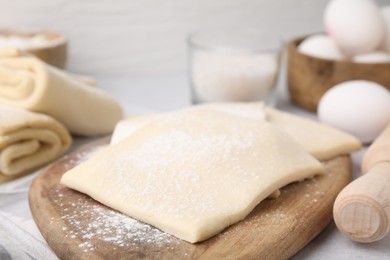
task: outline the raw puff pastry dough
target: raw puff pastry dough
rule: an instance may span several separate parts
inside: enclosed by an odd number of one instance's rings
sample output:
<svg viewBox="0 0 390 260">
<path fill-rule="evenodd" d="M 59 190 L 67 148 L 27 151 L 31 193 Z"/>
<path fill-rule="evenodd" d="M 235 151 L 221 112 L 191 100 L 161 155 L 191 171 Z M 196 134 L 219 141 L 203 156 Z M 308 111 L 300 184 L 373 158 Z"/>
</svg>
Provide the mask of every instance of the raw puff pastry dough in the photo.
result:
<svg viewBox="0 0 390 260">
<path fill-rule="evenodd" d="M 260 102 L 252 103 L 219 103 L 200 105 L 189 109 L 210 109 L 224 112 L 243 117 L 261 120 L 266 120 L 285 131 L 313 156 L 319 160 L 327 160 L 342 154 L 348 154 L 361 148 L 361 142 L 356 138 L 351 135 L 327 125 L 277 110 L 272 108 L 266 107 Z M 164 115 L 152 114 L 138 116 L 132 116 L 125 120 L 120 121 L 115 128 L 111 141 L 111 145 L 117 143 L 122 139 L 140 129 L 157 118 Z"/>
<path fill-rule="evenodd" d="M 19 109 L 0 105 L 0 182 L 17 177 L 22 174 L 30 172 L 40 166 L 57 158 L 65 152 L 70 146 L 72 140 L 67 130 L 58 122 L 48 116 Z"/>
<path fill-rule="evenodd" d="M 70 132 L 81 135 L 99 135 L 111 133 L 114 128 L 116 123 L 122 118 L 122 109 L 118 102 L 113 98 L 107 94 L 99 90 L 88 85 L 83 78 L 75 77 L 56 68 L 46 64 L 35 57 L 29 56 L 13 48 L 0 49 L 0 103 L 6 104 L 49 115 L 55 118 L 65 125 Z"/>
<path fill-rule="evenodd" d="M 186 110 L 165 115 L 142 126 L 142 131 L 137 131 L 137 127 L 133 128 L 133 133 L 118 143 L 107 148 L 89 160 L 64 174 L 60 183 L 89 195 L 100 202 L 128 215 L 155 226 L 167 232 L 192 243 L 204 240 L 216 234 L 228 226 L 239 221 L 252 211 L 256 205 L 276 190 L 292 182 L 304 179 L 323 172 L 323 165 L 311 156 L 287 134 L 272 124 L 265 122 L 265 116 L 260 109 L 253 113 L 245 107 L 238 110 L 228 106 L 213 109 L 206 107 Z"/>
</svg>

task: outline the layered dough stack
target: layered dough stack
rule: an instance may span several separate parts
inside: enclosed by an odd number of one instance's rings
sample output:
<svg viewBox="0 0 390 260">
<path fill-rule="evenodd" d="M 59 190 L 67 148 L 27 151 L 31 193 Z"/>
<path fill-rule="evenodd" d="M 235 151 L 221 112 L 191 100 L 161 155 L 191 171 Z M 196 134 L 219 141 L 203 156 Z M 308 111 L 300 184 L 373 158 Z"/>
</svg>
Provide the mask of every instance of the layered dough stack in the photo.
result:
<svg viewBox="0 0 390 260">
<path fill-rule="evenodd" d="M 0 103 L 18 107 L 32 111 L 42 113 L 49 115 L 63 123 L 70 132 L 74 134 L 87 136 L 108 134 L 112 132 L 116 124 L 122 117 L 122 109 L 119 103 L 112 97 L 100 90 L 86 84 L 84 80 L 69 74 L 52 66 L 48 65 L 36 58 L 28 55 L 14 48 L 8 48 L 0 50 Z"/>
<path fill-rule="evenodd" d="M 63 125 L 50 117 L 45 115 L 31 112 L 16 108 L 0 106 L 0 182 L 8 180 L 33 170 L 40 166 L 53 160 L 67 151 L 71 144 L 72 140 L 70 135 Z"/>
<path fill-rule="evenodd" d="M 317 159 L 324 160 L 359 149 L 361 145 L 357 139 L 336 129 L 265 107 L 260 102 L 247 104 L 219 104 L 203 105 L 163 115 L 150 115 L 131 118 L 118 124 L 112 139 L 112 145 L 63 175 L 61 183 L 86 194 L 106 205 L 187 241 L 193 243 L 205 240 L 244 218 L 263 200 L 285 185 L 323 173 L 323 166 Z"/>
<path fill-rule="evenodd" d="M 83 77 L 75 76 L 53 67 L 34 57 L 15 48 L 1 48 L 0 54 L 0 182 L 16 177 L 29 172 L 59 157 L 70 147 L 71 137 L 69 133 L 86 136 L 102 135 L 112 133 L 116 123 L 122 118 L 122 110 L 120 104 L 107 94 L 91 86 L 92 82 Z"/>
</svg>

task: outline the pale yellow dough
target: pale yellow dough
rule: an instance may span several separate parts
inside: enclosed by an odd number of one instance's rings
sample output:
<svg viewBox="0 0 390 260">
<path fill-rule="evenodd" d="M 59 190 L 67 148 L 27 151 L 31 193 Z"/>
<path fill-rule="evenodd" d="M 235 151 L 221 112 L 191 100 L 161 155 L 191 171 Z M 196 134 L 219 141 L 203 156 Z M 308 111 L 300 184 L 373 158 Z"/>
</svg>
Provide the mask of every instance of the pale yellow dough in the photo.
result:
<svg viewBox="0 0 390 260">
<path fill-rule="evenodd" d="M 187 110 L 210 109 L 230 114 L 230 115 L 242 117 L 250 119 L 260 120 L 262 121 L 266 120 L 266 116 L 263 103 L 248 103 L 244 105 L 237 103 L 232 103 L 228 104 L 220 103 L 222 104 L 204 105 L 200 105 L 196 107 L 192 107 Z M 112 135 L 110 143 L 112 145 L 117 143 L 129 135 L 134 133 L 147 125 L 151 122 L 163 116 L 158 114 L 145 114 L 147 115 L 136 116 L 132 116 L 117 123 Z"/>
<path fill-rule="evenodd" d="M 70 135 L 63 125 L 48 116 L 19 109 L 0 105 L 0 182 L 13 178 L 22 174 L 30 172 L 38 167 L 43 165 L 57 158 L 69 149 L 72 141 Z"/>
<path fill-rule="evenodd" d="M 357 138 L 347 133 L 327 125 L 320 123 L 267 107 L 265 110 L 267 115 L 267 120 L 274 125 L 280 127 L 292 137 L 312 155 L 319 160 L 323 160 L 330 159 L 342 154 L 348 154 L 361 148 L 362 144 Z"/>
<path fill-rule="evenodd" d="M 21 52 L 13 48 L 0 49 L 0 103 L 26 109 L 31 111 L 43 113 L 51 116 L 64 124 L 69 131 L 75 134 L 84 135 L 97 135 L 108 134 L 112 132 L 116 124 L 122 117 L 122 110 L 120 104 L 112 97 L 96 88 L 90 87 L 93 82 L 91 79 L 72 75 L 46 64 L 38 59 Z"/>
<path fill-rule="evenodd" d="M 285 131 L 312 155 L 319 160 L 327 160 L 342 154 L 348 154 L 361 148 L 362 144 L 358 139 L 351 135 L 342 131 L 327 125 L 320 123 L 288 113 L 268 107 L 259 101 L 252 103 L 223 103 L 199 105 L 195 107 L 190 108 L 190 110 L 209 109 L 223 112 L 238 116 L 260 120 L 266 120 L 270 123 L 280 128 Z M 153 120 L 164 115 L 153 114 L 141 116 L 133 116 L 121 121 L 114 130 L 112 143 L 116 143 L 130 134 L 134 133 L 134 131 L 139 130 Z"/>
<path fill-rule="evenodd" d="M 216 234 L 228 226 L 238 222 L 250 213 L 256 205 L 276 190 L 292 182 L 304 179 L 323 172 L 323 166 L 287 134 L 278 127 L 266 122 L 262 109 L 254 111 L 245 107 L 239 109 L 229 106 L 222 106 L 215 109 L 205 106 L 164 115 L 153 120 L 134 130 L 128 137 L 102 151 L 87 161 L 74 168 L 63 175 L 61 183 L 69 187 L 87 194 L 104 204 L 135 218 L 155 226 L 177 237 L 192 243 L 204 240 Z"/>
<path fill-rule="evenodd" d="M 158 117 L 158 115 L 152 114 L 147 114 L 149 115 L 136 116 L 132 116 L 127 119 L 128 120 L 123 120 L 117 123 L 113 132 L 110 143 L 112 145 L 117 143 L 129 135 L 134 133 L 148 124 Z"/>
</svg>

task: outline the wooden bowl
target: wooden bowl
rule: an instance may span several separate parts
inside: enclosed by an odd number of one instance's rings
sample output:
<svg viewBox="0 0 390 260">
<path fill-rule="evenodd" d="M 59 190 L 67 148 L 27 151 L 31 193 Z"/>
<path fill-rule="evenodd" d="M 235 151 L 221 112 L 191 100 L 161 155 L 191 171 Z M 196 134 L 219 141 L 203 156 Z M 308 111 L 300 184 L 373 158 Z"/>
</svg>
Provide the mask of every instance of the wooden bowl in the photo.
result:
<svg viewBox="0 0 390 260">
<path fill-rule="evenodd" d="M 291 99 L 298 105 L 310 111 L 316 111 L 319 102 L 323 94 L 330 88 L 339 83 L 350 80 L 366 80 L 376 82 L 390 89 L 390 63 L 354 63 L 350 61 L 340 61 L 328 60 L 314 57 L 303 54 L 298 51 L 297 46 L 307 37 L 304 37 L 290 41 L 288 45 L 288 68 L 287 83 Z"/>
<path fill-rule="evenodd" d="M 34 37 L 38 35 L 42 36 L 48 40 L 47 44 L 36 47 L 31 47 L 24 49 L 26 51 L 32 54 L 47 63 L 62 69 L 64 69 L 66 65 L 67 59 L 67 40 L 64 36 L 60 34 L 55 32 L 45 31 L 22 31 L 4 30 L 0 30 L 0 36 L 18 36 L 22 38 Z"/>
</svg>

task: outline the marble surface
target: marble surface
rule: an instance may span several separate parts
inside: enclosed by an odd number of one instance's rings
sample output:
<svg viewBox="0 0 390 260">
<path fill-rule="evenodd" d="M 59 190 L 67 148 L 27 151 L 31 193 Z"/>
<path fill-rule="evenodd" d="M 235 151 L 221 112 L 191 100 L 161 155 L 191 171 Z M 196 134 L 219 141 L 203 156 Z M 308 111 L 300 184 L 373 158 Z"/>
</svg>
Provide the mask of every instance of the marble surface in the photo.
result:
<svg viewBox="0 0 390 260">
<path fill-rule="evenodd" d="M 99 78 L 99 87 L 110 93 L 121 101 L 127 114 L 141 113 L 145 113 L 153 111 L 164 112 L 185 107 L 190 105 L 190 94 L 186 74 L 174 74 L 165 76 L 145 77 L 119 78 L 109 78 L 105 77 Z M 293 259 L 390 259 L 390 236 L 388 236 L 381 241 L 369 244 L 361 244 L 350 241 L 340 233 L 332 222 L 322 233 L 296 255 Z M 11 194 L 0 194 L 0 211 L 4 211 L 27 220 L 31 219 L 27 198 L 27 192 L 22 192 Z M 277 89 L 277 108 L 310 118 L 316 119 L 315 114 L 303 110 L 290 103 L 287 95 L 283 77 L 279 83 Z M 353 154 L 354 178 L 360 175 L 359 166 L 365 149 Z M 81 145 L 93 141 L 90 139 L 77 138 L 72 149 L 75 149 Z M 27 187 L 31 178 L 23 184 L 19 188 Z"/>
</svg>

